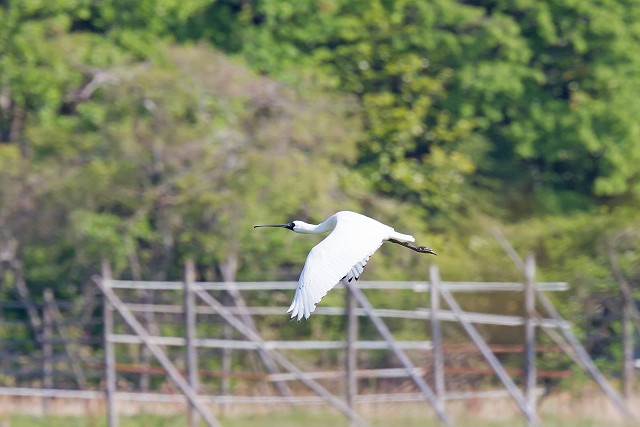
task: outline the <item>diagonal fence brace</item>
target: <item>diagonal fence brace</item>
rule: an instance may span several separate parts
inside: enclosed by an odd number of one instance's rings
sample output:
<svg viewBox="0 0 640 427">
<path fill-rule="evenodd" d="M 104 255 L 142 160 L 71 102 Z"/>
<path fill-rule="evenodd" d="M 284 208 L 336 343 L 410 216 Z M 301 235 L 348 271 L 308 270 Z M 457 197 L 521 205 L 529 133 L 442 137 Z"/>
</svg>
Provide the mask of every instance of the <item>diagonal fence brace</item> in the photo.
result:
<svg viewBox="0 0 640 427">
<path fill-rule="evenodd" d="M 268 354 L 272 359 L 294 375 L 312 390 L 323 398 L 338 410 L 354 421 L 363 426 L 368 426 L 369 424 L 344 402 L 332 394 L 319 383 L 313 379 L 306 376 L 304 372 L 285 357 L 279 353 L 268 347 L 260 335 L 256 332 L 247 326 L 215 298 L 201 288 L 194 286 L 194 292 L 208 305 L 214 310 L 239 332 L 247 338 L 254 342 L 261 350 Z"/>
<path fill-rule="evenodd" d="M 601 372 L 594 363 L 586 350 L 581 344 L 569 327 L 564 326 L 559 328 L 562 335 L 572 350 L 573 354 L 565 351 L 589 374 L 612 402 L 621 415 L 627 420 L 634 420 L 635 418 L 633 414 L 629 409 L 620 395 L 609 383 Z M 538 291 L 537 296 L 539 300 L 550 315 L 560 324 L 564 320 L 543 292 Z"/>
<path fill-rule="evenodd" d="M 451 293 L 446 289 L 441 289 L 441 294 L 451 309 L 455 312 L 458 319 L 468 334 L 472 339 L 487 361 L 491 366 L 523 413 L 530 424 L 539 424 L 540 420 L 535 412 L 535 408 L 531 407 L 520 390 L 516 385 L 478 332 L 474 325 L 470 322 L 462 315 L 463 311 Z"/>
<path fill-rule="evenodd" d="M 384 322 L 375 312 L 372 306 L 362 291 L 352 283 L 343 280 L 345 285 L 365 311 L 381 335 L 398 358 L 429 403 L 434 408 L 441 423 L 449 426 L 453 423 L 446 412 L 441 400 L 437 397 L 422 377 L 417 372 L 416 368 L 408 357 L 396 343 L 390 331 Z"/>
<path fill-rule="evenodd" d="M 629 409 L 620 395 L 613 389 L 604 376 L 593 362 L 590 356 L 569 328 L 565 325 L 564 320 L 543 292 L 538 289 L 536 293 L 538 299 L 546 310 L 557 323 L 562 335 L 550 328 L 543 328 L 554 341 L 559 344 L 565 353 L 570 357 L 587 372 L 591 375 L 594 380 L 609 398 L 623 417 L 628 420 L 636 419 Z M 503 249 L 519 269 L 524 273 L 525 271 L 525 265 L 521 258 L 500 230 L 497 228 L 492 231 L 494 236 Z M 561 335 L 567 341 L 565 343 L 561 341 Z"/>
<path fill-rule="evenodd" d="M 161 348 L 152 342 L 149 335 L 146 330 L 121 300 L 113 291 L 101 278 L 96 278 L 95 282 L 101 290 L 103 294 L 144 343 L 153 355 L 163 367 L 171 379 L 178 387 L 188 400 L 191 405 L 196 409 L 209 426 L 214 427 L 221 427 L 221 425 L 213 415 L 211 415 L 199 400 L 195 391 L 181 374 Z"/>
<path fill-rule="evenodd" d="M 229 282 L 229 293 L 232 297 L 236 306 L 241 309 L 239 317 L 250 329 L 257 333 L 257 329 L 254 321 L 250 314 L 246 312 L 247 306 L 243 296 L 234 282 Z M 279 372 L 275 362 L 273 360 L 263 349 L 258 348 L 258 355 L 266 368 L 270 374 L 278 374 Z M 293 394 L 286 382 L 275 381 L 275 386 L 281 396 L 289 397 Z"/>
</svg>

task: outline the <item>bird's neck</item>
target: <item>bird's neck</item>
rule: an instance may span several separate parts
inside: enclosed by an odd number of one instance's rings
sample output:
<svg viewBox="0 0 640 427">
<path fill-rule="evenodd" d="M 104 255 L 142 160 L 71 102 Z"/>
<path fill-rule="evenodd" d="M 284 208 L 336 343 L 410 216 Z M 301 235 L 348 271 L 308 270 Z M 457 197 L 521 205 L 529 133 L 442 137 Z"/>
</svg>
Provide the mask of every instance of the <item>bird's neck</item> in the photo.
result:
<svg viewBox="0 0 640 427">
<path fill-rule="evenodd" d="M 298 221 L 296 226 L 293 231 L 304 234 L 318 234 L 333 230 L 336 225 L 335 218 L 331 217 L 319 224 L 311 224 L 300 221 Z"/>
</svg>

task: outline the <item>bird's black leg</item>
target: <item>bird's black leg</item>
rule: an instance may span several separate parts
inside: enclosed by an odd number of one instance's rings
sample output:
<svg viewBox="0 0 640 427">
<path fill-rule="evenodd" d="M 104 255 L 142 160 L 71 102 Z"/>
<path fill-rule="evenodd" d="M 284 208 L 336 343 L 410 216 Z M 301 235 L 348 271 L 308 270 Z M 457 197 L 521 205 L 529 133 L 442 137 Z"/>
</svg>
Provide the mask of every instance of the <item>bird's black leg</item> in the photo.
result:
<svg viewBox="0 0 640 427">
<path fill-rule="evenodd" d="M 409 242 L 405 242 L 394 239 L 389 239 L 388 241 L 408 248 L 420 253 L 426 253 L 436 255 L 438 254 L 432 249 L 424 246 L 418 246 L 413 244 Z"/>
</svg>

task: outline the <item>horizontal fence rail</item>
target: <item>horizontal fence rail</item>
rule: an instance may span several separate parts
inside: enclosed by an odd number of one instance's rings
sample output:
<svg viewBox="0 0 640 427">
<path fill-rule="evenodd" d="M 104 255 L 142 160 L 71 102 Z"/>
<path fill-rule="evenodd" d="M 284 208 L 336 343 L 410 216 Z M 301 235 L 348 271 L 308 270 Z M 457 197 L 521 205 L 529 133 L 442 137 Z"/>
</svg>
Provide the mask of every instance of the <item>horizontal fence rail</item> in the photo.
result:
<svg viewBox="0 0 640 427">
<path fill-rule="evenodd" d="M 478 323 L 490 325 L 513 326 L 522 326 L 525 322 L 525 318 L 521 316 L 479 313 L 473 312 L 463 312 L 459 314 L 451 310 L 438 310 L 437 315 L 440 320 L 457 322 L 460 316 L 473 323 Z M 374 309 L 373 312 L 380 317 L 405 319 L 428 320 L 433 317 L 432 311 L 428 309 L 409 310 L 387 309 Z M 181 314 L 185 311 L 182 306 L 165 304 L 145 304 L 125 303 L 126 307 L 133 312 L 148 312 L 172 314 Z M 266 315 L 275 315 L 286 316 L 286 310 L 280 307 L 228 307 L 229 312 L 233 314 Z M 571 327 L 571 323 L 554 319 L 534 319 L 533 322 L 538 326 L 567 328 Z M 313 314 L 317 315 L 344 316 L 344 307 L 317 307 Z M 195 311 L 199 314 L 216 314 L 215 310 L 207 307 L 198 307 Z M 363 309 L 354 309 L 355 316 L 367 317 L 368 313 Z"/>
<path fill-rule="evenodd" d="M 70 390 L 0 387 L 0 396 L 11 396 L 66 399 L 99 400 L 104 400 L 104 392 L 92 390 Z M 198 395 L 198 401 L 207 404 L 228 404 L 253 405 L 286 404 L 292 400 L 278 396 L 232 396 Z M 137 402 L 154 402 L 167 403 L 186 402 L 186 398 L 182 394 L 126 392 L 119 391 L 114 396 L 118 401 Z M 359 395 L 355 400 L 359 403 L 381 403 L 404 402 L 416 402 L 423 401 L 424 397 L 419 393 L 382 393 L 378 394 Z M 509 397 L 507 392 L 503 390 L 490 390 L 486 391 L 452 392 L 447 394 L 445 400 L 461 400 L 482 398 L 497 399 Z M 296 404 L 312 404 L 321 405 L 326 402 L 320 396 L 298 396 L 292 399 Z M 544 394 L 544 388 L 538 388 L 536 392 L 539 396 Z"/>
<path fill-rule="evenodd" d="M 231 289 L 236 289 L 240 291 L 261 291 L 286 290 L 295 291 L 298 282 L 288 281 L 272 282 L 195 282 L 194 285 L 206 291 L 227 291 Z M 443 289 L 453 292 L 523 292 L 526 284 L 518 282 L 448 282 L 442 281 L 439 286 Z M 393 281 L 358 281 L 358 288 L 365 290 L 381 289 L 386 290 L 410 290 L 423 293 L 430 292 L 431 282 Z M 111 280 L 111 288 L 116 289 L 162 290 L 181 291 L 183 286 L 181 282 L 158 281 L 135 281 Z M 536 286 L 539 291 L 568 291 L 568 284 L 564 282 L 537 282 Z M 336 288 L 345 287 L 341 283 Z"/>
<path fill-rule="evenodd" d="M 302 341 L 289 340 L 285 341 L 264 341 L 264 347 L 271 349 L 286 350 L 310 350 L 333 349 L 344 349 L 347 345 L 347 341 L 331 341 L 327 340 L 319 341 Z M 197 347 L 245 350 L 255 350 L 261 346 L 252 342 L 237 340 L 209 339 L 195 339 L 193 345 Z M 150 336 L 149 341 L 155 344 L 169 346 L 180 346 L 182 347 L 186 345 L 186 339 L 181 337 L 172 337 Z M 433 345 L 428 341 L 398 341 L 398 345 L 405 350 L 431 350 Z M 353 344 L 356 349 L 367 350 L 379 350 L 388 349 L 388 344 L 384 341 L 358 341 Z M 114 343 L 129 344 L 142 344 L 143 340 L 139 337 L 135 335 L 128 335 L 116 334 L 111 336 L 110 341 Z"/>
</svg>

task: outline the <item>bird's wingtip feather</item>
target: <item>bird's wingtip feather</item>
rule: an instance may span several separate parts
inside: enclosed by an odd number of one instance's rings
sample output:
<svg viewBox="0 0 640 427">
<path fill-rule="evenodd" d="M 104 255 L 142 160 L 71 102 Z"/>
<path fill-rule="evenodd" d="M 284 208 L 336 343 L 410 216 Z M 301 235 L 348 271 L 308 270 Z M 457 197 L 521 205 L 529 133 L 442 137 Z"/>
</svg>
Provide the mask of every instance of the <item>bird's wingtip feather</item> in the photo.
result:
<svg viewBox="0 0 640 427">
<path fill-rule="evenodd" d="M 291 319 L 296 318 L 299 322 L 303 317 L 307 320 L 315 309 L 315 305 L 312 301 L 312 297 L 299 289 L 297 289 L 292 302 L 290 306 L 287 311 L 287 313 L 291 313 Z"/>
</svg>

